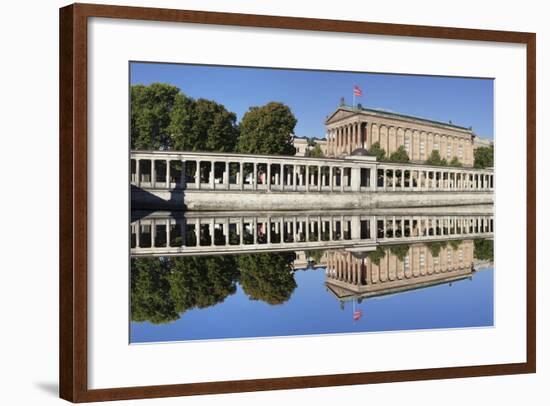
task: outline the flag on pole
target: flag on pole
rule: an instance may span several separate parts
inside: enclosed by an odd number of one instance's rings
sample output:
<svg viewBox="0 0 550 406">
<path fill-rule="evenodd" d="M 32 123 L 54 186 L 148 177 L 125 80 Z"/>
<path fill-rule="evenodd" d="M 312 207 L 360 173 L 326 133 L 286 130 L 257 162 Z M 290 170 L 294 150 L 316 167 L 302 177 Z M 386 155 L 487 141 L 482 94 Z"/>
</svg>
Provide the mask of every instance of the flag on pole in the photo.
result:
<svg viewBox="0 0 550 406">
<path fill-rule="evenodd" d="M 362 96 L 362 92 L 361 88 L 357 85 L 354 85 L 353 90 L 353 92 L 354 96 L 358 96 L 358 97 Z"/>
<path fill-rule="evenodd" d="M 353 320 L 356 321 L 360 319 L 362 315 L 362 314 L 361 310 L 356 310 L 358 311 L 354 311 L 353 316 Z"/>
</svg>

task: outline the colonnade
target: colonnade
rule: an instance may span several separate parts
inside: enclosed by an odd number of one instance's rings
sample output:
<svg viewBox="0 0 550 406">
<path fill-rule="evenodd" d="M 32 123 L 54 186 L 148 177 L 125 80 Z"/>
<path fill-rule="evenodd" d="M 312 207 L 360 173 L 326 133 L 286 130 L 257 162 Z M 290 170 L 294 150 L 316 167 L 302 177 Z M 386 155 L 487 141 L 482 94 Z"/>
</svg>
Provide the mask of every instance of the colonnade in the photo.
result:
<svg viewBox="0 0 550 406">
<path fill-rule="evenodd" d="M 131 156 L 131 184 L 142 189 L 169 190 L 181 189 L 198 190 L 228 190 L 330 192 L 385 191 L 416 191 L 420 190 L 441 191 L 459 190 L 480 191 L 494 190 L 494 175 L 492 170 L 407 164 L 394 164 L 377 162 L 371 158 L 351 157 L 342 159 L 266 156 L 235 154 L 191 153 L 157 151 L 143 152 L 134 151 Z"/>
<path fill-rule="evenodd" d="M 231 214 L 211 216 L 169 217 L 147 217 L 131 222 L 131 255 L 212 254 L 228 252 L 238 253 L 258 250 L 273 251 L 303 249 L 374 246 L 379 243 L 433 240 L 463 238 L 467 236 L 486 237 L 493 235 L 493 215 L 475 216 L 468 215 L 458 216 L 414 216 L 348 215 L 344 213 L 301 215 L 281 214 L 273 213 L 268 215 L 243 215 L 239 216 Z"/>
<path fill-rule="evenodd" d="M 471 190 L 469 191 L 482 190 L 494 190 L 494 175 L 492 171 L 482 170 L 470 170 L 461 168 L 425 166 L 407 166 L 391 164 L 379 164 L 377 171 L 377 189 L 384 191 L 429 190 L 456 191 Z"/>
<path fill-rule="evenodd" d="M 422 243 L 411 244 L 405 248 L 405 252 L 397 254 L 392 250 L 391 246 L 385 246 L 383 250 L 384 254 L 382 258 L 374 260 L 368 256 L 358 257 L 349 252 L 338 250 L 331 250 L 326 253 L 326 274 L 328 279 L 339 281 L 358 286 L 402 279 L 447 272 L 466 268 L 471 270 L 474 260 L 474 244 L 472 239 L 458 241 L 455 246 L 447 245 L 440 247 L 437 251 Z"/>
<path fill-rule="evenodd" d="M 392 124 L 380 122 L 369 122 L 361 120 L 348 120 L 329 124 L 326 131 L 328 156 L 340 157 L 349 155 L 357 148 L 369 149 L 374 143 L 378 142 L 381 148 L 385 150 L 388 156 L 403 145 L 410 159 L 414 162 L 425 162 L 430 156 L 433 150 L 437 150 L 441 157 L 450 161 L 455 157 L 466 167 L 472 167 L 474 162 L 473 150 L 474 152 L 473 137 L 471 130 L 461 128 L 445 130 L 436 128 L 430 129 L 425 126 L 404 126 L 398 123 Z"/>
</svg>

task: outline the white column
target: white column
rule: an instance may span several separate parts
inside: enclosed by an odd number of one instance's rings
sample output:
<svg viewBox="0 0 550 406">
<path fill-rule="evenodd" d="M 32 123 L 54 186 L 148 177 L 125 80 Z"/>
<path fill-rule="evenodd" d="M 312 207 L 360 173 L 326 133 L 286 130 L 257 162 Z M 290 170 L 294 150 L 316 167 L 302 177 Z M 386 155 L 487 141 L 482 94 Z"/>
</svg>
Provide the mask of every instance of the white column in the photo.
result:
<svg viewBox="0 0 550 406">
<path fill-rule="evenodd" d="M 253 186 L 253 190 L 257 190 L 258 179 L 257 176 L 258 176 L 257 171 L 257 162 L 253 162 L 253 180 L 252 184 Z"/>
<path fill-rule="evenodd" d="M 196 189 L 200 189 L 201 184 L 200 177 L 201 177 L 200 170 L 201 162 L 203 162 L 199 160 L 197 161 L 196 162 L 196 166 L 195 181 L 195 185 Z"/>
<path fill-rule="evenodd" d="M 215 163 L 214 161 L 210 161 L 210 173 L 209 178 L 210 188 L 213 189 L 215 188 L 215 178 L 214 173 Z"/>
<path fill-rule="evenodd" d="M 225 169 L 223 177 L 223 183 L 225 187 L 225 189 L 229 189 L 230 184 L 229 167 L 229 162 L 226 161 L 225 164 Z"/>
<path fill-rule="evenodd" d="M 271 188 L 271 162 L 268 161 L 267 164 L 267 173 L 266 186 L 267 190 L 270 190 Z"/>
<path fill-rule="evenodd" d="M 153 158 L 151 161 L 151 187 L 154 188 L 156 187 L 156 178 L 155 165 L 155 161 Z"/>
<path fill-rule="evenodd" d="M 183 189 L 187 188 L 186 187 L 186 161 L 184 160 L 180 160 L 181 164 L 180 183 L 180 187 Z"/>
<path fill-rule="evenodd" d="M 244 162 L 239 162 L 239 176 L 240 186 L 240 190 L 243 190 L 244 188 Z"/>
<path fill-rule="evenodd" d="M 171 185 L 170 178 L 170 160 L 166 160 L 166 169 L 165 182 L 165 186 L 168 190 L 170 187 L 170 183 Z"/>
<path fill-rule="evenodd" d="M 141 179 L 140 172 L 140 159 L 136 159 L 136 184 L 139 188 L 140 186 Z"/>
</svg>

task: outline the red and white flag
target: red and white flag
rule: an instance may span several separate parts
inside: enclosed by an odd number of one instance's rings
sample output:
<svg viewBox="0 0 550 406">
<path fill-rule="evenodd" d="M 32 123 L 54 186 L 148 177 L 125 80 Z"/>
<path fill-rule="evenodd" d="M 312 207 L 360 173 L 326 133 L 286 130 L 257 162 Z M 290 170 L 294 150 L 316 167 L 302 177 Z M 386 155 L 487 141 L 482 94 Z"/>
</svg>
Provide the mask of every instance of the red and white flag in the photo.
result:
<svg viewBox="0 0 550 406">
<path fill-rule="evenodd" d="M 353 319 L 354 321 L 358 321 L 361 318 L 362 314 L 361 310 L 356 310 L 358 311 L 354 311 L 353 315 Z"/>
<path fill-rule="evenodd" d="M 362 92 L 361 88 L 358 85 L 354 85 L 353 90 L 354 96 L 362 96 Z"/>
</svg>

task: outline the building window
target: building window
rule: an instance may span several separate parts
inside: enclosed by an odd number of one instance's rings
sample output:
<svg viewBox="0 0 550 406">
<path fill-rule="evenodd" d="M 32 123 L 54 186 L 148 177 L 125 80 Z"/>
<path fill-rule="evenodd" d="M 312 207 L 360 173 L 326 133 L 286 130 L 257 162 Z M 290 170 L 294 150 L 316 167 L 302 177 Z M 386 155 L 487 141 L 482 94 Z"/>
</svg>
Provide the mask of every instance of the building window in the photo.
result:
<svg viewBox="0 0 550 406">
<path fill-rule="evenodd" d="M 425 153 L 425 148 L 424 141 L 421 141 L 420 144 L 420 157 L 423 158 Z"/>
<path fill-rule="evenodd" d="M 433 148 L 433 150 L 435 150 L 439 151 L 439 143 L 436 141 L 434 141 Z"/>
<path fill-rule="evenodd" d="M 408 136 L 406 136 L 404 142 L 404 146 L 406 151 L 410 156 L 410 137 Z"/>
<path fill-rule="evenodd" d="M 459 145 L 458 150 L 458 157 L 461 158 L 463 157 L 463 146 L 461 145 Z"/>
<path fill-rule="evenodd" d="M 451 157 L 451 146 L 449 142 L 447 144 L 447 158 L 450 159 Z"/>
</svg>

